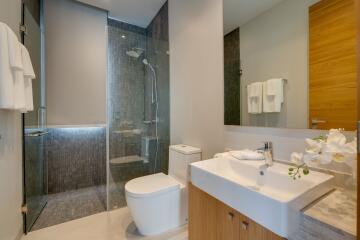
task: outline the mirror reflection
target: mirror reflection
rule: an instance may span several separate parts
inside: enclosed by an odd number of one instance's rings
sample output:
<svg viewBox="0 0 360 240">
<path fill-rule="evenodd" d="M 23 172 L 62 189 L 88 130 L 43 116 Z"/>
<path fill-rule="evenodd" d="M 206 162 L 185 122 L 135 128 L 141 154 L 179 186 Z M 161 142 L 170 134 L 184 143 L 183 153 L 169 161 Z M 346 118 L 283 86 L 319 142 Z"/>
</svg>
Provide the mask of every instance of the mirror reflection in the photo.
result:
<svg viewBox="0 0 360 240">
<path fill-rule="evenodd" d="M 225 125 L 232 125 L 310 129 L 320 129 L 343 128 L 347 130 L 356 130 L 356 109 L 357 96 L 356 73 L 356 22 L 354 1 L 350 0 L 339 1 L 317 0 L 248 0 L 244 1 L 230 0 L 224 0 L 224 78 L 225 106 L 224 117 Z"/>
</svg>

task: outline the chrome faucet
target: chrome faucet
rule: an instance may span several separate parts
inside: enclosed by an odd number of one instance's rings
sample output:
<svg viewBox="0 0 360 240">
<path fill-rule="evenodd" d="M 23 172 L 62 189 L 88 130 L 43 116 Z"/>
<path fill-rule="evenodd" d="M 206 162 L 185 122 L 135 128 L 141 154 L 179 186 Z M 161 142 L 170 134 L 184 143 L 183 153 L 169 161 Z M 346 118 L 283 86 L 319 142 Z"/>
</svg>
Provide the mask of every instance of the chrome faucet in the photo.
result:
<svg viewBox="0 0 360 240">
<path fill-rule="evenodd" d="M 265 159 L 265 163 L 264 167 L 267 168 L 273 166 L 273 147 L 272 142 L 268 141 L 264 142 L 264 147 L 257 150 L 262 150 L 264 154 Z"/>
</svg>

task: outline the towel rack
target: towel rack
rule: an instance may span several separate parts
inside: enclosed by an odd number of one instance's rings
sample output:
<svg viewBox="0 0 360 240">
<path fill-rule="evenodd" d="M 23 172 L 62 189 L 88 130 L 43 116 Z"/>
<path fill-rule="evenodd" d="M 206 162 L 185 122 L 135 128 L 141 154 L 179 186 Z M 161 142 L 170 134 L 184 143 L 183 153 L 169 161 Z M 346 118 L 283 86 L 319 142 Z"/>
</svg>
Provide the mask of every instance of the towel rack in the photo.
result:
<svg viewBox="0 0 360 240">
<path fill-rule="evenodd" d="M 288 83 L 288 79 L 283 78 L 282 80 L 283 80 L 286 85 Z M 246 88 L 251 84 L 251 83 L 247 85 Z"/>
</svg>

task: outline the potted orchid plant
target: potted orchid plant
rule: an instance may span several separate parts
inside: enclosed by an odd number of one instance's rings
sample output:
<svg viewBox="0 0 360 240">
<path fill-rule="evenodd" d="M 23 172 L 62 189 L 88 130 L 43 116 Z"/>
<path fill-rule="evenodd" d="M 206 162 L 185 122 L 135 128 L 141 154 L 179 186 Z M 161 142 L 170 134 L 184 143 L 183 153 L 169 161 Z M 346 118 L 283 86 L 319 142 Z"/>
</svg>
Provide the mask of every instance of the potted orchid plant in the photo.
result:
<svg viewBox="0 0 360 240">
<path fill-rule="evenodd" d="M 295 152 L 291 154 L 291 160 L 295 165 L 295 167 L 289 167 L 289 176 L 295 180 L 301 178 L 302 175 L 308 175 L 310 171 L 309 167 L 311 166 L 323 164 L 329 164 L 332 162 L 344 163 L 352 167 L 356 159 L 357 149 L 357 141 L 356 137 L 353 141 L 347 142 L 346 136 L 342 133 L 343 129 L 331 129 L 326 136 L 321 136 L 311 139 L 305 139 L 306 145 L 305 153 L 299 153 Z"/>
</svg>

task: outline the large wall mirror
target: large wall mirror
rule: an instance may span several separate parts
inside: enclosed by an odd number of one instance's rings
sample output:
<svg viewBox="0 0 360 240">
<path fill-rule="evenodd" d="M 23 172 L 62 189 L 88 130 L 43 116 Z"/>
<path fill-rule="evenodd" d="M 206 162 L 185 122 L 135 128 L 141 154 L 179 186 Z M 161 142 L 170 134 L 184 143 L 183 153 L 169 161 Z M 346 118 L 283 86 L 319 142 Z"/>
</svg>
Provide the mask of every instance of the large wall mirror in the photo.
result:
<svg viewBox="0 0 360 240">
<path fill-rule="evenodd" d="M 224 85 L 225 97 L 224 119 L 226 125 L 312 129 L 321 129 L 342 128 L 351 131 L 356 129 L 357 115 L 356 34 L 355 0 L 224 0 L 224 63 L 225 81 Z"/>
</svg>

